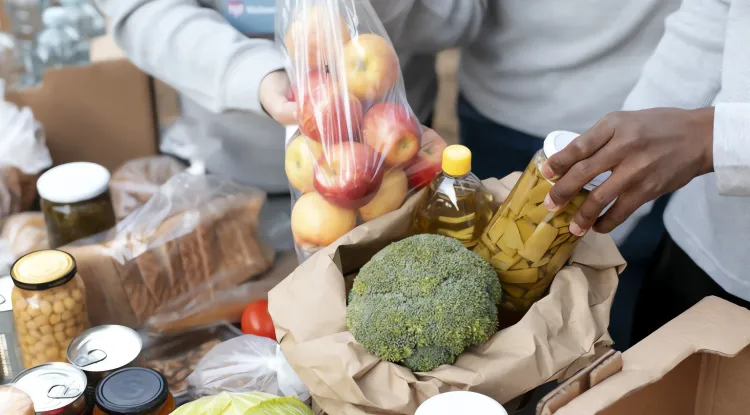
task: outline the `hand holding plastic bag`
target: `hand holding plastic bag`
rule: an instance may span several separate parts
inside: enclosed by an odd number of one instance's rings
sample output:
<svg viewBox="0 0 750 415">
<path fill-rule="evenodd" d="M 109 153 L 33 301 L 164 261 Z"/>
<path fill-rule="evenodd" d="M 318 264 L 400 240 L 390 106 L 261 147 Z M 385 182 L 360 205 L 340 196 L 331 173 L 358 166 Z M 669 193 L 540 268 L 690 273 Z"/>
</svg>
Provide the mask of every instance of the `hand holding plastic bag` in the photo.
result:
<svg viewBox="0 0 750 415">
<path fill-rule="evenodd" d="M 285 0 L 277 2 L 277 39 L 287 53 L 289 73 L 296 102 L 300 133 L 289 142 L 286 152 L 287 175 L 296 200 L 292 215 L 292 229 L 301 259 L 336 240 L 353 229 L 358 223 L 370 221 L 398 209 L 409 194 L 433 178 L 437 172 L 434 168 L 445 145 L 443 139 L 436 158 L 433 150 L 421 151 L 428 143 L 422 139 L 422 128 L 407 102 L 397 55 L 369 1 L 359 0 Z"/>
<path fill-rule="evenodd" d="M 292 397 L 281 398 L 276 396 L 259 392 L 243 393 L 229 393 L 225 392 L 216 396 L 206 397 L 182 406 L 172 413 L 172 415 L 313 415 L 311 409 L 297 399 Z"/>
<path fill-rule="evenodd" d="M 306 402 L 310 397 L 308 389 L 297 376 L 285 358 L 278 344 L 273 340 L 252 335 L 245 335 L 225 342 L 213 348 L 199 363 L 195 370 L 188 378 L 190 396 L 195 399 L 205 396 L 216 395 L 222 392 L 243 392 L 256 391 L 281 396 L 292 396 Z"/>
</svg>

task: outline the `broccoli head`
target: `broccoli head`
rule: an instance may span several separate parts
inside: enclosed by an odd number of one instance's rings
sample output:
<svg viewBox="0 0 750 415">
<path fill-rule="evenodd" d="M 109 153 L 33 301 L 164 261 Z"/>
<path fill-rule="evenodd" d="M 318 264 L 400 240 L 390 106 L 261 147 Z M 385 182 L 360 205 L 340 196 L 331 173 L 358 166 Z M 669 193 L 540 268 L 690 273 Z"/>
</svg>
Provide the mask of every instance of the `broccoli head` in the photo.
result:
<svg viewBox="0 0 750 415">
<path fill-rule="evenodd" d="M 429 371 L 441 365 L 454 363 L 457 356 L 470 346 L 484 344 L 497 330 L 498 305 L 501 299 L 501 288 L 498 276 L 490 264 L 473 252 L 466 249 L 458 240 L 438 235 L 425 234 L 411 237 L 389 245 L 374 256 L 360 271 L 353 284 L 347 308 L 347 325 L 354 338 L 371 353 L 384 360 L 402 364 L 413 371 Z"/>
</svg>

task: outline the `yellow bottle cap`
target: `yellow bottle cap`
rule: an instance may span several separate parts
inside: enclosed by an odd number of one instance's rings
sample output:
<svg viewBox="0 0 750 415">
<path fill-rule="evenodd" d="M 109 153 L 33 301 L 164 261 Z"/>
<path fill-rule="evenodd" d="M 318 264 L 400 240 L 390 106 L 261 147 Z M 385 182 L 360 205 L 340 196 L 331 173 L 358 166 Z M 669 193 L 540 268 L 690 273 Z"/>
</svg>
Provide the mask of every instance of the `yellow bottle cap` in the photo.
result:
<svg viewBox="0 0 750 415">
<path fill-rule="evenodd" d="M 472 155 L 470 150 L 466 147 L 462 145 L 451 145 L 444 149 L 442 160 L 442 170 L 447 174 L 451 176 L 463 176 L 467 174 L 471 171 L 471 159 Z"/>
</svg>

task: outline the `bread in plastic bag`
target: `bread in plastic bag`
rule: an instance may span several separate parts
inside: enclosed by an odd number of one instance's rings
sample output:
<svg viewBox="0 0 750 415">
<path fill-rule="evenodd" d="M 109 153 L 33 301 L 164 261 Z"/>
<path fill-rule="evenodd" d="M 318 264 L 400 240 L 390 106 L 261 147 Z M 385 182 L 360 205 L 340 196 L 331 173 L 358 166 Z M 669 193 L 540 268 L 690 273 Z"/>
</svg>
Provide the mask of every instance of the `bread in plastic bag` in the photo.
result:
<svg viewBox="0 0 750 415">
<path fill-rule="evenodd" d="M 155 194 L 159 192 L 159 188 L 175 175 L 185 170 L 185 166 L 175 158 L 163 155 L 136 159 L 128 161 L 115 171 L 110 180 L 110 189 L 113 205 L 117 219 L 121 220 L 143 205 Z"/>
<path fill-rule="evenodd" d="M 0 388 L 0 414 L 7 415 L 34 415 L 35 413 L 32 399 L 24 392 L 22 390 L 11 385 L 2 385 Z"/>
<path fill-rule="evenodd" d="M 293 397 L 280 397 L 260 392 L 236 393 L 224 392 L 218 395 L 202 398 L 184 405 L 175 410 L 171 415 L 313 415 L 312 410 L 299 400 Z"/>
<path fill-rule="evenodd" d="M 321 247 L 329 245 L 360 223 L 372 220 L 398 209 L 409 194 L 426 183 L 416 178 L 431 174 L 427 182 L 438 173 L 432 166 L 441 162 L 429 152 L 422 152 L 422 128 L 407 101 L 397 54 L 370 3 L 362 0 L 281 0 L 277 2 L 276 37 L 288 57 L 288 71 L 298 109 L 299 132 L 288 141 L 286 152 L 286 170 L 295 199 L 292 215 L 292 228 L 300 259 L 304 259 Z"/>
<path fill-rule="evenodd" d="M 310 398 L 309 391 L 296 374 L 287 361 L 277 342 L 268 338 L 251 335 L 246 335 L 227 341 L 216 346 L 201 359 L 193 373 L 187 378 L 189 386 L 189 394 L 194 399 L 206 396 L 216 395 L 222 392 L 238 392 L 257 391 L 279 396 L 293 396 L 304 402 Z"/>
<path fill-rule="evenodd" d="M 205 312 L 207 305 L 215 304 L 217 292 L 234 288 L 266 271 L 273 263 L 275 252 L 261 237 L 258 231 L 258 215 L 266 196 L 261 190 L 242 186 L 217 176 L 180 173 L 172 178 L 141 208 L 132 213 L 111 230 L 62 248 L 74 256 L 87 288 L 87 301 L 92 324 L 118 324 L 134 327 L 148 326 L 150 320 L 164 314 L 174 315 L 174 319 L 161 320 L 158 331 L 172 331 L 173 325 L 183 330 L 180 320 L 192 318 L 196 325 L 206 324 L 193 314 Z"/>
<path fill-rule="evenodd" d="M 32 252 L 49 248 L 48 238 L 44 219 L 44 215 L 40 212 L 24 212 L 12 215 L 5 220 L 0 237 L 8 244 L 15 259 Z"/>
</svg>

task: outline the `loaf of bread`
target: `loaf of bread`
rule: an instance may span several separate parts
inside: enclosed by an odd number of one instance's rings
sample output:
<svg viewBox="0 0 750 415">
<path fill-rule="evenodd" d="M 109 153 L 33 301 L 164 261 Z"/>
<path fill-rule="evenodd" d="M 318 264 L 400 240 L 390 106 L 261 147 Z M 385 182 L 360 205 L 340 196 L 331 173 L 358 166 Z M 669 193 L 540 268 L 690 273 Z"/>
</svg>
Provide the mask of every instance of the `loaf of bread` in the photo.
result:
<svg viewBox="0 0 750 415">
<path fill-rule="evenodd" d="M 168 313 L 167 323 L 160 326 L 161 331 L 169 331 L 174 327 L 185 328 L 181 321 L 184 309 L 213 302 L 218 291 L 234 288 L 266 271 L 273 264 L 275 251 L 259 239 L 258 216 L 265 199 L 261 193 L 250 195 L 229 195 L 215 198 L 197 208 L 181 210 L 177 209 L 156 225 L 148 223 L 122 227 L 111 240 L 98 244 L 99 248 L 74 246 L 67 249 L 79 264 L 79 271 L 87 286 L 96 285 L 93 298 L 89 297 L 92 324 L 118 324 L 142 326 L 148 319 Z M 92 305 L 93 301 L 107 304 Z"/>
<path fill-rule="evenodd" d="M 12 215 L 5 220 L 0 237 L 9 244 L 12 254 L 16 259 L 31 252 L 49 248 L 46 229 L 44 221 L 44 215 L 40 212 L 25 212 Z"/>
<path fill-rule="evenodd" d="M 110 191 L 117 220 L 121 220 L 143 205 L 152 197 L 159 192 L 160 187 L 175 175 L 185 170 L 185 165 L 172 157 L 163 155 L 136 159 L 129 161 L 116 170 L 113 174 L 110 181 Z"/>
</svg>

